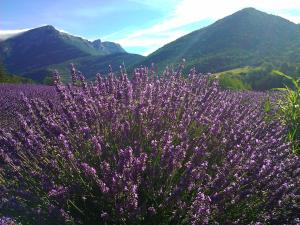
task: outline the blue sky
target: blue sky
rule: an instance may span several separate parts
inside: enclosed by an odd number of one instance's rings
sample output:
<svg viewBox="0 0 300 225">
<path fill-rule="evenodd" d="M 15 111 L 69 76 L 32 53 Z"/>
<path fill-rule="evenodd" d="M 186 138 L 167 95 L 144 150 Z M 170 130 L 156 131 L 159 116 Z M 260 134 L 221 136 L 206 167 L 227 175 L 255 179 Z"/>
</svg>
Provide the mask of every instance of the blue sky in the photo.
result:
<svg viewBox="0 0 300 225">
<path fill-rule="evenodd" d="M 300 23 L 300 0 L 225 0 L 227 1 L 213 0 L 206 1 L 202 0 L 0 0 L 0 34 L 11 32 L 17 32 L 21 30 L 33 28 L 49 24 L 54 26 L 58 29 L 91 40 L 100 39 L 104 41 L 113 41 L 119 43 L 129 52 L 147 55 L 171 41 L 192 31 L 208 25 L 219 19 L 231 14 L 245 7 L 254 7 L 263 11 L 284 17 L 296 23 Z"/>
</svg>

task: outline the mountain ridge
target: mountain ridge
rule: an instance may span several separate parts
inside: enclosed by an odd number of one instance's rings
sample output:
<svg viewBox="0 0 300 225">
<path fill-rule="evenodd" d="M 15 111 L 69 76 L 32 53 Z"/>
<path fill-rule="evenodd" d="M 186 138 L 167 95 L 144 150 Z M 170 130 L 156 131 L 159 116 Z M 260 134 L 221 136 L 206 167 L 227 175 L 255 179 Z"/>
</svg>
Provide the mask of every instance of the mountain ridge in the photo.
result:
<svg viewBox="0 0 300 225">
<path fill-rule="evenodd" d="M 37 69 L 60 63 L 72 59 L 94 55 L 106 55 L 118 53 L 125 53 L 126 51 L 118 44 L 111 42 L 101 42 L 101 48 L 96 48 L 91 41 L 59 31 L 50 25 L 44 26 L 29 30 L 0 42 L 0 57 L 6 68 L 11 73 L 19 74 L 21 75 Z"/>
</svg>

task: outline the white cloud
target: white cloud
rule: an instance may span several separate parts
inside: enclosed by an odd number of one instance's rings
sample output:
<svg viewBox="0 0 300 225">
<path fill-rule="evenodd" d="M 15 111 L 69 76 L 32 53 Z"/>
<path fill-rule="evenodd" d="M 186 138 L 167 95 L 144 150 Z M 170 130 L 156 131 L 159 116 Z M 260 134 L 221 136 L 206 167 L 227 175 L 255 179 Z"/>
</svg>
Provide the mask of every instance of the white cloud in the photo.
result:
<svg viewBox="0 0 300 225">
<path fill-rule="evenodd" d="M 153 45 L 160 45 L 162 40 L 163 41 L 168 42 L 173 40 L 186 34 L 186 32 L 182 31 L 166 31 L 168 32 L 160 33 L 154 33 L 145 35 L 137 36 L 132 36 L 134 35 L 119 40 L 119 42 L 123 44 L 125 46 L 131 47 L 136 46 L 142 47 L 146 46 L 144 45 L 153 47 Z"/>
<path fill-rule="evenodd" d="M 30 29 L 17 29 L 13 30 L 0 30 L 0 40 L 5 40 L 9 38 L 20 34 L 29 30 Z"/>
<path fill-rule="evenodd" d="M 279 15 L 284 18 L 289 20 L 290 21 L 294 22 L 295 23 L 300 24 L 300 15 L 296 16 L 298 15 L 294 15 L 294 16 L 283 13 L 280 13 Z"/>
<path fill-rule="evenodd" d="M 0 40 L 5 40 L 12 37 L 16 36 L 25 32 L 29 30 L 33 29 L 35 28 L 31 28 L 31 29 L 23 29 L 7 30 L 0 30 Z M 63 33 L 69 34 L 73 35 L 71 33 L 65 30 L 57 28 L 57 27 L 54 28 Z M 49 24 L 42 24 L 37 27 L 47 26 Z"/>
<path fill-rule="evenodd" d="M 208 1 L 200 0 L 183 0 L 177 2 L 176 6 L 173 11 L 169 12 L 169 15 L 160 22 L 152 25 L 152 26 L 129 33 L 125 37 L 116 39 L 114 41 L 119 43 L 124 47 L 144 46 L 148 49 L 142 54 L 147 55 L 152 51 L 183 35 L 192 31 L 185 26 L 205 20 L 210 19 L 214 21 L 220 19 L 237 11 L 243 8 L 252 7 L 272 14 L 281 16 L 288 19 L 293 22 L 300 23 L 300 15 L 296 15 L 288 14 L 287 12 L 292 9 L 300 9 L 300 0 L 242 0 L 225 0 L 227 1 L 213 0 Z M 175 4 L 175 0 L 169 0 L 171 4 Z"/>
<path fill-rule="evenodd" d="M 76 36 L 76 35 L 72 34 L 69 32 L 63 29 L 62 29 L 55 27 L 55 29 L 62 33 L 68 34 L 71 35 Z M 77 36 L 78 36 L 79 35 L 77 35 Z"/>
<path fill-rule="evenodd" d="M 168 32 L 165 32 L 161 34 L 155 34 L 155 33 L 147 35 L 139 36 L 135 38 L 126 38 L 117 40 L 116 42 L 121 44 L 124 47 L 146 47 L 146 49 L 142 54 L 146 56 L 147 55 L 153 52 L 163 45 L 161 44 L 164 43 L 168 43 L 188 33 L 189 32 L 179 31 L 172 31 Z"/>
<path fill-rule="evenodd" d="M 71 33 L 63 29 L 61 29 L 49 24 L 41 24 L 36 28 L 41 27 L 48 26 L 52 26 L 57 30 L 63 33 L 69 34 Z"/>
</svg>

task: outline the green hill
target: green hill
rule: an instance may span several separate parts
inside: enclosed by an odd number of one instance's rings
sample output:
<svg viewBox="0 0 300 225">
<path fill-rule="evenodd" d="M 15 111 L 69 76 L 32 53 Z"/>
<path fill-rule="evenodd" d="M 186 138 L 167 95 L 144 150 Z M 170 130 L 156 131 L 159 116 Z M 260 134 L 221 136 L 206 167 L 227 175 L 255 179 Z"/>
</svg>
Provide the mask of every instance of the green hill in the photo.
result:
<svg viewBox="0 0 300 225">
<path fill-rule="evenodd" d="M 273 72 L 274 70 L 281 71 L 284 73 L 289 75 L 294 78 L 299 78 L 300 74 L 300 66 L 295 66 L 294 64 L 286 63 L 282 63 L 279 65 L 274 65 L 266 63 L 256 67 L 250 67 L 248 66 L 234 69 L 220 72 L 214 74 L 214 77 L 218 79 L 222 87 L 227 89 L 238 90 L 258 90 L 260 91 L 269 90 L 273 88 L 279 88 L 284 87 L 284 85 L 290 86 L 293 84 L 288 80 L 283 78 L 283 77 L 275 75 Z"/>
</svg>

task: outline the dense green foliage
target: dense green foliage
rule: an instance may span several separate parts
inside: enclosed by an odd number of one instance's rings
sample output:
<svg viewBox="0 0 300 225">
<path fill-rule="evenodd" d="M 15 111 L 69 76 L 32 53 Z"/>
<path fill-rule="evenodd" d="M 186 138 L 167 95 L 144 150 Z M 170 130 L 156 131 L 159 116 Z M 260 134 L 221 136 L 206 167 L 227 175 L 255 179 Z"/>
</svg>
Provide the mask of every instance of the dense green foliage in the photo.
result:
<svg viewBox="0 0 300 225">
<path fill-rule="evenodd" d="M 276 90 L 284 91 L 285 93 L 284 98 L 280 101 L 279 102 L 279 116 L 288 127 L 288 131 L 287 138 L 288 141 L 293 143 L 293 151 L 296 153 L 300 154 L 300 87 L 299 82 L 300 84 L 300 78 L 296 79 L 283 73 L 278 71 L 274 71 L 274 74 L 282 78 L 284 78 L 288 80 L 293 84 L 292 87 L 285 86 L 285 88 L 280 88 Z"/>
<path fill-rule="evenodd" d="M 300 27 L 293 23 L 280 17 L 267 14 L 251 8 L 247 8 L 222 19 L 209 26 L 186 35 L 162 47 L 150 55 L 144 60 L 143 64 L 149 65 L 153 62 L 157 64 L 159 68 L 163 69 L 167 65 L 179 61 L 183 58 L 187 59 L 188 64 L 187 69 L 194 65 L 198 71 L 205 72 L 215 72 L 229 70 L 235 68 L 247 66 L 257 66 L 265 62 L 269 62 L 277 64 L 284 61 L 295 63 L 299 64 L 300 50 L 299 52 L 300 40 Z"/>
<path fill-rule="evenodd" d="M 222 87 L 226 89 L 241 90 L 258 90 L 260 91 L 269 90 L 273 88 L 281 88 L 286 86 L 284 85 L 291 86 L 292 82 L 280 76 L 276 76 L 273 72 L 273 70 L 277 70 L 287 74 L 290 74 L 293 78 L 297 79 L 300 75 L 300 67 L 295 65 L 286 63 L 279 64 L 281 65 L 264 64 L 260 66 L 256 67 L 245 67 L 226 71 L 219 73 L 214 74 L 219 80 Z"/>
<path fill-rule="evenodd" d="M 252 88 L 247 84 L 245 83 L 240 75 L 228 72 L 223 74 L 222 74 L 218 77 L 220 84 L 223 89 L 238 90 L 249 90 Z"/>
<path fill-rule="evenodd" d="M 2 63 L 0 61 L 0 83 L 31 83 L 33 82 L 29 79 L 14 75 L 11 75 L 7 74 L 7 73 Z"/>
</svg>

